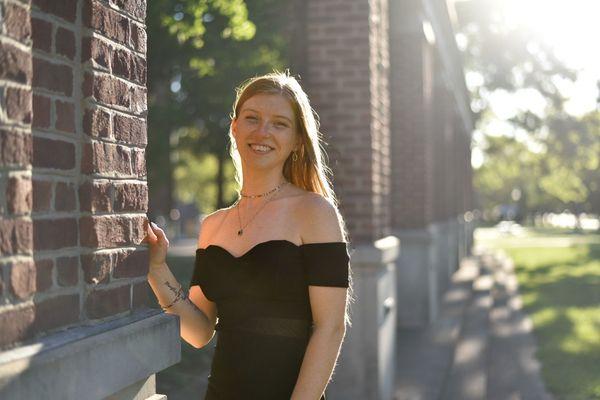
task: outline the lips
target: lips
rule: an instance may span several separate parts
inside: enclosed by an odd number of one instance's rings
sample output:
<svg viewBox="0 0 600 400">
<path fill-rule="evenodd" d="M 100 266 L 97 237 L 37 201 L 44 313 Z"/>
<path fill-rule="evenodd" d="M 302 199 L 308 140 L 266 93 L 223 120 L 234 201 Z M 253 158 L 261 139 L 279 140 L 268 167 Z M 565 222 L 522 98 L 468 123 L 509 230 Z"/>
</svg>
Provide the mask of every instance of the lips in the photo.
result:
<svg viewBox="0 0 600 400">
<path fill-rule="evenodd" d="M 271 146 L 260 144 L 251 143 L 247 145 L 256 153 L 260 154 L 264 154 L 269 153 L 269 152 L 274 149 Z"/>
</svg>

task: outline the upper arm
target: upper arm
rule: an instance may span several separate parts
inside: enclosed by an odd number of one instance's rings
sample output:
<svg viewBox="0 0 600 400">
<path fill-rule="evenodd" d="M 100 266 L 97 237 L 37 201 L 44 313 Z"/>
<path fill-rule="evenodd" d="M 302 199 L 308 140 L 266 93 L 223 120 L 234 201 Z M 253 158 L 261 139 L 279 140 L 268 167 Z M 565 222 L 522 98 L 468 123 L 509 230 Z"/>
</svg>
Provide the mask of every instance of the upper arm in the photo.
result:
<svg viewBox="0 0 600 400">
<path fill-rule="evenodd" d="M 216 324 L 217 315 L 217 311 L 215 303 L 207 299 L 199 285 L 195 285 L 191 287 L 190 286 L 189 295 L 190 300 L 206 315 L 213 326 Z M 212 236 L 222 217 L 220 210 L 210 214 L 203 219 L 201 223 L 199 236 L 198 239 L 198 248 L 205 248 L 210 242 Z"/>
<path fill-rule="evenodd" d="M 303 202 L 302 212 L 302 238 L 304 243 L 338 242 L 344 241 L 343 226 L 341 216 L 337 208 L 321 195 L 315 194 L 309 194 Z M 341 330 L 344 326 L 348 288 L 327 286 L 317 286 L 309 285 L 309 296 L 314 323 L 317 328 L 322 327 Z M 327 268 L 326 262 L 322 264 L 321 268 Z"/>
</svg>

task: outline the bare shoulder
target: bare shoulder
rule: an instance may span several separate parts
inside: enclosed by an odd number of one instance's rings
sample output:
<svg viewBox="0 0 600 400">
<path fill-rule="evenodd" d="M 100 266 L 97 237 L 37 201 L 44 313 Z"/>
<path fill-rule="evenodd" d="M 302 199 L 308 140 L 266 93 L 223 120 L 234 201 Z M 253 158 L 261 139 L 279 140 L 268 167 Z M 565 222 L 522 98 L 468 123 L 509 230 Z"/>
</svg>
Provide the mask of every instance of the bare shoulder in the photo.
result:
<svg viewBox="0 0 600 400">
<path fill-rule="evenodd" d="M 228 211 L 231 208 L 222 208 L 204 216 L 201 222 L 199 235 L 198 242 L 198 247 L 205 248 L 210 242 L 212 236 L 220 225 L 223 220 L 226 216 Z"/>
<path fill-rule="evenodd" d="M 341 216 L 336 206 L 326 198 L 318 193 L 308 192 L 302 196 L 299 202 L 298 214 L 300 218 L 301 234 L 303 243 L 333 242 L 340 241 L 344 241 L 343 226 Z"/>
</svg>

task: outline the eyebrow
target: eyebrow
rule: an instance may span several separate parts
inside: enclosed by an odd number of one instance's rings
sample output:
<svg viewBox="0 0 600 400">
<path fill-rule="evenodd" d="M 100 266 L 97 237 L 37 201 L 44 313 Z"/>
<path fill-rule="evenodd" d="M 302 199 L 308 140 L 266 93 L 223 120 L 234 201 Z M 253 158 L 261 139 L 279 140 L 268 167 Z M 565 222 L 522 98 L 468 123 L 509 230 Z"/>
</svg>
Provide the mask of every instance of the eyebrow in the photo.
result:
<svg viewBox="0 0 600 400">
<path fill-rule="evenodd" d="M 289 123 L 293 125 L 292 120 L 289 118 L 285 116 L 281 115 L 275 115 L 276 118 L 281 118 L 286 119 Z M 247 111 L 251 111 L 256 113 L 260 113 L 258 111 L 251 108 L 244 108 L 242 111 L 242 112 Z"/>
</svg>

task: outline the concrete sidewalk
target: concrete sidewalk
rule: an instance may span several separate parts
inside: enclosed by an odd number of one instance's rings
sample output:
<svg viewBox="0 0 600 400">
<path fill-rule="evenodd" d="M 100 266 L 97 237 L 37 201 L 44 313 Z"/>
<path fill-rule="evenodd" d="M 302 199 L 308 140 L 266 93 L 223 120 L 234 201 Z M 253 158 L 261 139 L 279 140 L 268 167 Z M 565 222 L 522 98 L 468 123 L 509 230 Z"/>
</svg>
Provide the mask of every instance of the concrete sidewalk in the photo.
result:
<svg viewBox="0 0 600 400">
<path fill-rule="evenodd" d="M 463 260 L 459 269 L 454 275 L 449 289 L 443 299 L 440 316 L 436 322 L 424 329 L 400 329 L 398 339 L 398 352 L 396 400 L 502 400 L 549 400 L 553 398 L 546 390 L 540 374 L 540 367 L 535 357 L 536 346 L 529 319 L 519 308 L 520 300 L 511 260 L 501 254 L 477 247 L 473 256 Z"/>
</svg>

